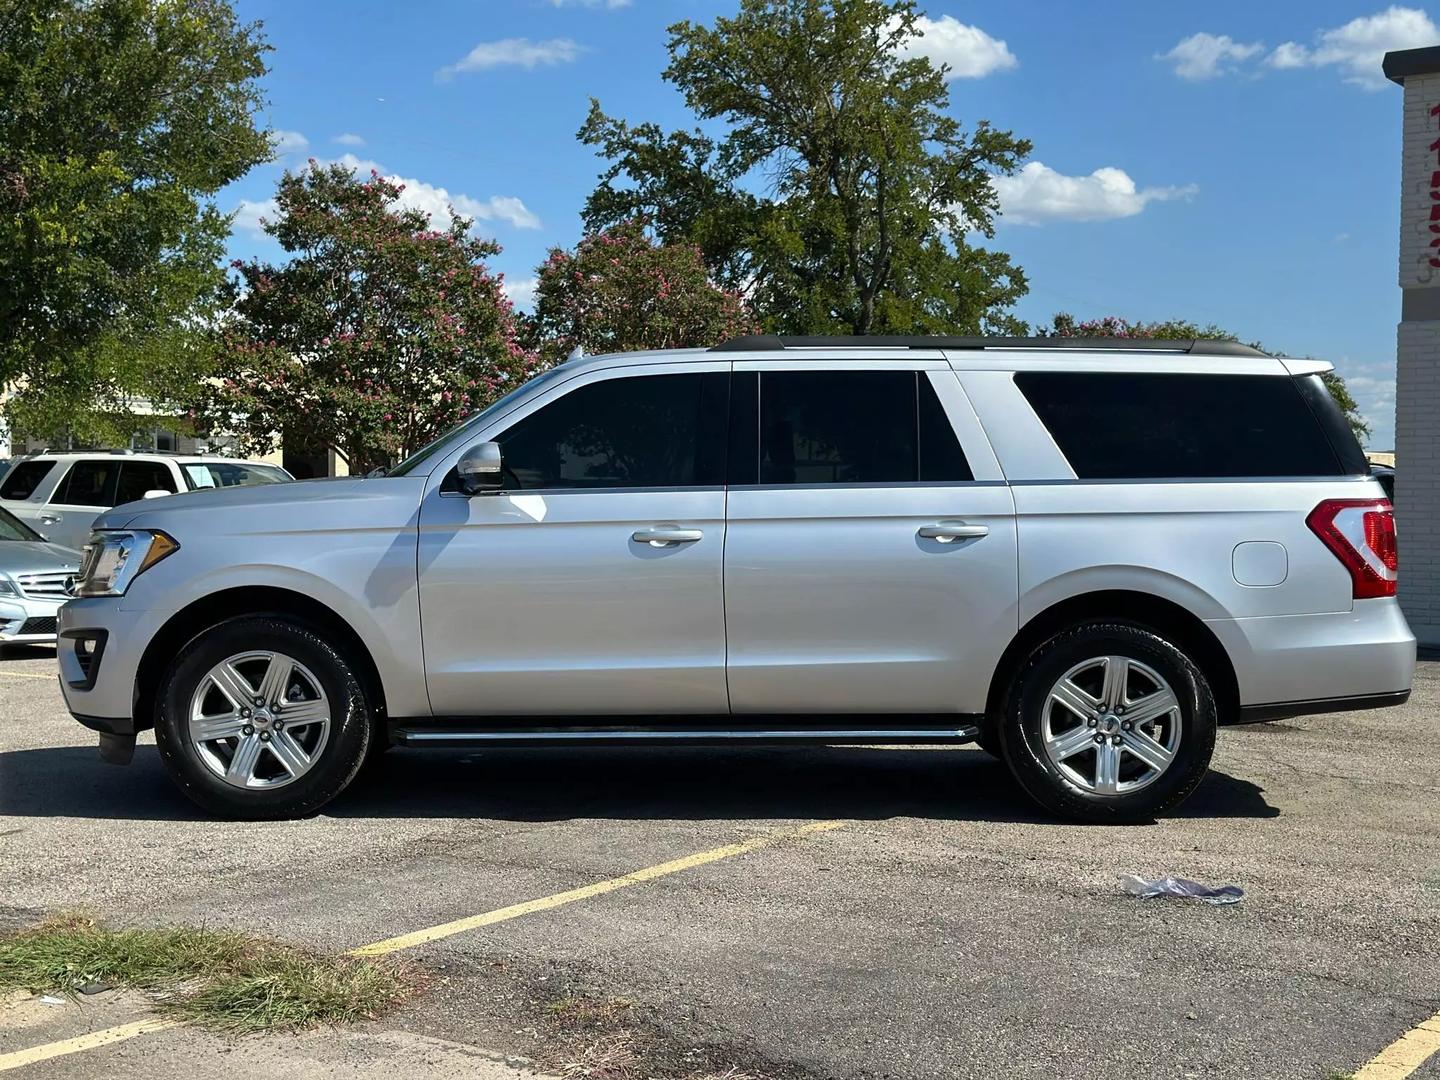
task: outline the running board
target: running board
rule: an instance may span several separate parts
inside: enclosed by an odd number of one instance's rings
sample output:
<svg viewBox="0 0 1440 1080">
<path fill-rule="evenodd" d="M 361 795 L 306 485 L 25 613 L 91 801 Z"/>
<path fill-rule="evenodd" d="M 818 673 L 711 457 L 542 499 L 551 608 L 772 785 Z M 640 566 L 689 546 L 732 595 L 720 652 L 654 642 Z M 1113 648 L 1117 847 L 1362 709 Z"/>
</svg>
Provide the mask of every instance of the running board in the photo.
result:
<svg viewBox="0 0 1440 1080">
<path fill-rule="evenodd" d="M 632 725 L 567 727 L 502 725 L 475 727 L 459 723 L 421 725 L 402 722 L 390 725 L 390 741 L 401 746 L 491 746 L 684 744 L 688 745 L 769 744 L 829 745 L 852 744 L 960 744 L 973 742 L 980 732 L 977 724 L 969 723 L 942 726 L 864 727 L 745 726 L 707 727 L 696 726 L 650 727 Z"/>
</svg>

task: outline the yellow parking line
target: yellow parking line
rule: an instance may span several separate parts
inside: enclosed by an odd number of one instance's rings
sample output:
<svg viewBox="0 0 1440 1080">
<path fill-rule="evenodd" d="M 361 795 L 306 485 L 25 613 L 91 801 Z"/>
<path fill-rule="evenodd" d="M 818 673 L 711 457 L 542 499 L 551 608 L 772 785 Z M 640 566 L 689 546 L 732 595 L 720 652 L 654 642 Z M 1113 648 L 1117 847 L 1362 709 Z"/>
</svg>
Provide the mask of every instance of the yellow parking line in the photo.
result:
<svg viewBox="0 0 1440 1080">
<path fill-rule="evenodd" d="M 814 823 L 693 854 L 589 885 L 361 946 L 350 952 L 357 956 L 376 956 L 411 948 L 473 929 L 511 920 L 532 913 L 551 909 L 798 838 L 842 828 L 846 822 L 829 820 Z M 0 1072 L 56 1057 L 98 1048 L 145 1034 L 178 1026 L 180 1021 L 153 1018 L 94 1032 L 73 1038 L 0 1055 Z"/>
<path fill-rule="evenodd" d="M 154 1017 L 93 1032 L 73 1038 L 45 1044 L 0 1055 L 0 1072 L 8 1071 L 54 1058 L 101 1047 L 124 1041 L 143 1034 L 164 1030 L 178 1026 L 181 1022 L 177 1020 Z"/>
<path fill-rule="evenodd" d="M 575 889 L 450 922 L 358 947 L 351 952 L 357 956 L 376 956 L 414 947 L 471 930 L 506 921 L 536 912 L 551 909 L 776 844 L 785 840 L 840 828 L 845 824 L 839 821 L 821 821 L 790 831 L 764 836 L 698 853 Z"/>
<path fill-rule="evenodd" d="M 1433 1055 L 1440 1050 L 1440 1013 L 1437 1013 L 1400 1037 L 1354 1074 L 1354 1080 L 1403 1080 L 1415 1072 Z"/>
</svg>

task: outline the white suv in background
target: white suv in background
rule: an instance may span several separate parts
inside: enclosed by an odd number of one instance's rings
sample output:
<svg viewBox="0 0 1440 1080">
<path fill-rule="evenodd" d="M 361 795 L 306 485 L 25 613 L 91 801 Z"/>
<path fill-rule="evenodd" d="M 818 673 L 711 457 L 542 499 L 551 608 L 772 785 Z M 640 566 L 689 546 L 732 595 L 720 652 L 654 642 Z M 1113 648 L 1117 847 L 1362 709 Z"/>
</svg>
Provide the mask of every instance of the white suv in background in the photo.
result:
<svg viewBox="0 0 1440 1080">
<path fill-rule="evenodd" d="M 79 550 L 86 543 L 95 517 L 108 508 L 161 493 L 167 494 L 204 489 L 274 483 L 293 479 L 279 466 L 229 458 L 115 450 L 40 454 L 16 461 L 0 480 L 0 505 L 51 542 Z"/>
<path fill-rule="evenodd" d="M 308 815 L 342 792 L 369 755 L 386 745 L 975 742 L 1004 759 L 1023 788 L 1051 810 L 1089 821 L 1142 821 L 1175 808 L 1206 775 L 1218 724 L 1399 704 L 1410 695 L 1416 645 L 1396 602 L 1397 553 L 1393 511 L 1314 361 L 1279 359 L 1233 343 L 1112 340 L 773 338 L 737 339 L 717 348 L 579 358 L 544 373 L 382 476 L 185 494 L 118 507 L 98 520 L 73 600 L 61 608 L 58 659 L 66 703 L 113 762 L 130 760 L 138 732 L 153 727 L 162 761 L 183 791 L 213 813 L 258 818 Z"/>
</svg>

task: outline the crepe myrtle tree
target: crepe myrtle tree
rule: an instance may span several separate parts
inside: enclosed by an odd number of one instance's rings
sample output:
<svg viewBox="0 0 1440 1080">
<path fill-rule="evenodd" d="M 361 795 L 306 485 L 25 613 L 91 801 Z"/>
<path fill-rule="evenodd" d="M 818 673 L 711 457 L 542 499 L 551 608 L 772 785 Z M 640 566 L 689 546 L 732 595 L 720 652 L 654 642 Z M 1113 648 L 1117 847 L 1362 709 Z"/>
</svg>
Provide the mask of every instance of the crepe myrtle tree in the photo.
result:
<svg viewBox="0 0 1440 1080">
<path fill-rule="evenodd" d="M 1152 322 L 1134 321 L 1116 316 L 1087 320 L 1079 320 L 1064 312 L 1055 314 L 1050 327 L 1039 330 L 1041 336 L 1076 337 L 1109 337 L 1178 340 L 1202 339 L 1240 341 L 1238 336 L 1213 324 L 1203 325 L 1179 319 Z M 1331 371 L 1321 374 L 1322 381 L 1341 408 L 1357 438 L 1363 442 L 1372 432 L 1339 373 Z M 1270 351 L 1258 342 L 1250 342 L 1251 346 L 1266 352 Z"/>
<path fill-rule="evenodd" d="M 255 259 L 234 262 L 234 301 L 217 332 L 219 377 L 211 383 L 202 411 L 211 424 L 235 432 L 247 453 L 269 452 L 284 438 L 334 451 L 355 475 L 399 460 L 527 379 L 538 367 L 535 355 L 518 342 L 516 320 L 501 281 L 485 264 L 501 250 L 496 243 L 470 236 L 470 222 L 454 215 L 443 228 L 401 201 L 404 186 L 373 172 L 364 180 L 342 165 L 320 166 L 312 160 L 307 170 L 283 175 L 276 196 L 276 212 L 262 224 L 290 258 L 277 265 Z"/>
<path fill-rule="evenodd" d="M 554 248 L 538 270 L 534 316 L 529 321 L 530 338 L 547 359 L 561 359 L 577 347 L 589 354 L 650 349 L 711 346 L 737 335 L 758 331 L 738 291 L 719 287 L 711 280 L 699 247 L 688 243 L 661 244 L 649 235 L 646 222 L 633 218 L 582 239 L 573 250 Z"/>
</svg>

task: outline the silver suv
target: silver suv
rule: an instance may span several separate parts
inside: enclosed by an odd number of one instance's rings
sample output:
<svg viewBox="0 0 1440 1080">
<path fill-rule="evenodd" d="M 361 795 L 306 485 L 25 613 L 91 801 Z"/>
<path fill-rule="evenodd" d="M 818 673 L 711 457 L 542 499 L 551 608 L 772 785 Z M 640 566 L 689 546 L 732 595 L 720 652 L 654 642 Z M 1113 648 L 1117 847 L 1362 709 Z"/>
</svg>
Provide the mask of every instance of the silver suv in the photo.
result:
<svg viewBox="0 0 1440 1080">
<path fill-rule="evenodd" d="M 343 791 L 363 764 L 386 746 L 681 742 L 978 744 L 1004 759 L 1023 788 L 1052 811 L 1090 821 L 1142 821 L 1175 808 L 1205 775 L 1219 724 L 1399 704 L 1409 697 L 1416 645 L 1395 599 L 1397 558 L 1393 512 L 1320 374 L 1328 364 L 1275 358 L 1233 343 L 1102 340 L 755 338 L 711 349 L 581 358 L 545 372 L 383 476 L 198 492 L 119 507 L 98 519 L 74 600 L 61 609 L 60 675 L 70 710 L 99 736 L 107 760 L 128 761 L 138 731 L 154 726 L 163 763 L 188 795 L 215 814 L 272 819 L 312 813 Z"/>
</svg>

